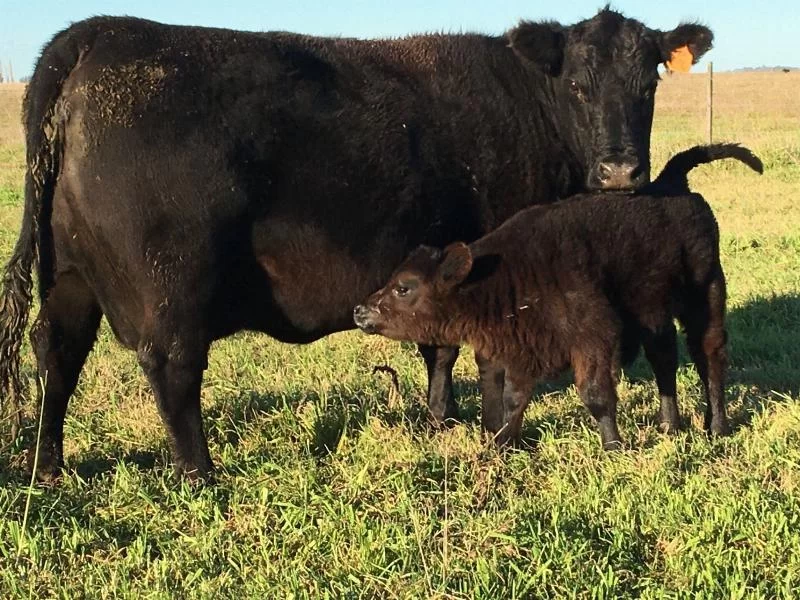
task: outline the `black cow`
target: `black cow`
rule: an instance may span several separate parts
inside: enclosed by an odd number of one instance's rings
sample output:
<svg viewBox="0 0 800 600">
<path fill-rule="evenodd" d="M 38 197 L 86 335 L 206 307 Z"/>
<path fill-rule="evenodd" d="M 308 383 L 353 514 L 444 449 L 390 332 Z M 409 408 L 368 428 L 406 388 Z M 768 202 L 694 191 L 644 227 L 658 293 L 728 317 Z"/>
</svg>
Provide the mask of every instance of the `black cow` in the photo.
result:
<svg viewBox="0 0 800 600">
<path fill-rule="evenodd" d="M 101 17 L 80 22 L 57 34 L 42 52 L 24 102 L 27 148 L 26 201 L 20 239 L 6 270 L 0 329 L 0 381 L 19 396 L 18 351 L 31 297 L 30 267 L 37 256 L 42 307 L 31 333 L 41 376 L 47 372 L 38 477 L 51 478 L 62 464 L 62 427 L 68 401 L 104 314 L 122 345 L 135 350 L 152 387 L 169 436 L 177 472 L 199 478 L 213 470 L 202 426 L 199 396 L 209 343 L 243 329 L 259 330 L 285 342 L 304 343 L 352 326 L 352 306 L 380 285 L 414 246 L 475 239 L 524 206 L 566 196 L 587 188 L 627 189 L 649 180 L 649 142 L 658 67 L 677 47 L 688 46 L 696 60 L 711 47 L 711 31 L 690 23 L 663 33 L 605 8 L 592 18 L 568 27 L 552 22 L 523 22 L 503 36 L 430 35 L 391 40 L 360 40 L 172 26 L 137 19 Z M 455 417 L 450 371 L 458 349 L 422 347 L 429 374 L 429 402 L 434 418 Z M 501 394 L 503 372 L 481 364 L 484 396 Z"/>
</svg>

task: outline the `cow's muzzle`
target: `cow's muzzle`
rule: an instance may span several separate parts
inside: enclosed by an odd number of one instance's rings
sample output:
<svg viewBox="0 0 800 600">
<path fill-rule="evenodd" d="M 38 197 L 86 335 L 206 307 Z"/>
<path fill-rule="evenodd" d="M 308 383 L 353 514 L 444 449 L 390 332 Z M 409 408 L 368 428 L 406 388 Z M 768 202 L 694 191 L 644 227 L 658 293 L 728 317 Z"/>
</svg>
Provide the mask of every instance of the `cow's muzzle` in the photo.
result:
<svg viewBox="0 0 800 600">
<path fill-rule="evenodd" d="M 626 191 L 633 190 L 648 182 L 650 176 L 636 158 L 623 156 L 611 156 L 598 162 L 589 175 L 587 182 L 587 188 L 594 190 L 603 190 Z"/>
</svg>

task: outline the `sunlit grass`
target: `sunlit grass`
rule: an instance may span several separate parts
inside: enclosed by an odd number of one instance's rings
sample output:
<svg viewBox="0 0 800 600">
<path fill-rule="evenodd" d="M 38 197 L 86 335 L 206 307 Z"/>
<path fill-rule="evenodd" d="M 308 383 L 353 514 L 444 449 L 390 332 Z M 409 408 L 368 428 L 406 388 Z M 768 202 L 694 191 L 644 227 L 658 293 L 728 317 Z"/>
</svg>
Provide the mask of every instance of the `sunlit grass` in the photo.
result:
<svg viewBox="0 0 800 600">
<path fill-rule="evenodd" d="M 424 370 L 412 347 L 352 332 L 334 335 L 309 346 L 288 346 L 259 335 L 240 335 L 214 345 L 203 391 L 207 433 L 219 472 L 218 485 L 198 490 L 173 482 L 163 432 L 152 397 L 133 355 L 120 349 L 105 326 L 72 402 L 66 425 L 67 474 L 58 488 L 32 488 L 29 522 L 21 529 L 28 485 L 23 451 L 35 437 L 34 420 L 24 439 L 0 457 L 0 597 L 122 597 L 495 598 L 584 597 L 791 598 L 800 590 L 800 242 L 800 105 L 797 101 L 798 75 L 772 74 L 717 75 L 716 132 L 720 139 L 744 142 L 765 160 L 766 172 L 760 177 L 732 160 L 698 168 L 690 180 L 715 208 L 722 234 L 722 258 L 729 285 L 730 412 L 736 431 L 730 439 L 710 440 L 702 433 L 702 395 L 697 377 L 682 351 L 678 383 L 687 431 L 671 439 L 659 434 L 654 422 L 657 400 L 649 369 L 641 359 L 628 370 L 620 386 L 620 426 L 629 449 L 612 455 L 600 451 L 597 431 L 567 378 L 539 386 L 540 397 L 526 414 L 524 449 L 500 452 L 480 436 L 476 368 L 467 349 L 454 370 L 466 422 L 446 431 L 431 430 L 425 421 Z M 654 171 L 675 151 L 705 140 L 705 88 L 702 74 L 667 78 L 659 89 L 653 140 Z M 21 211 L 23 147 L 17 124 L 20 92 L 0 86 L 0 246 L 7 257 L 16 239 Z M 399 394 L 385 374 L 371 372 L 376 364 L 388 364 L 399 373 Z M 25 370 L 33 376 L 33 362 L 26 346 Z"/>
</svg>

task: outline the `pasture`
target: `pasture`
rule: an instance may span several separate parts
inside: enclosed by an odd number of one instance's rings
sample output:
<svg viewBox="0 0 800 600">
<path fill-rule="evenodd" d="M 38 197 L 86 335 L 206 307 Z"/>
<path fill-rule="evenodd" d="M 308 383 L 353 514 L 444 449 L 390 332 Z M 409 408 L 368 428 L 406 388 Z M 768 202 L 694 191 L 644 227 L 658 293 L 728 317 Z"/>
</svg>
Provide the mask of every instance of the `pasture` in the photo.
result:
<svg viewBox="0 0 800 600">
<path fill-rule="evenodd" d="M 764 160 L 765 174 L 760 177 L 731 160 L 697 168 L 689 179 L 714 207 L 722 232 L 722 258 L 729 285 L 729 412 L 735 433 L 728 439 L 710 440 L 702 433 L 703 400 L 699 382 L 682 349 L 678 386 L 686 431 L 672 438 L 659 433 L 654 423 L 658 401 L 650 370 L 641 359 L 625 372 L 620 387 L 620 429 L 628 447 L 615 455 L 602 453 L 595 425 L 568 379 L 541 384 L 523 426 L 524 449 L 499 451 L 480 434 L 477 371 L 467 348 L 456 365 L 457 394 L 466 421 L 444 432 L 426 424 L 424 367 L 413 346 L 347 331 L 307 346 L 286 346 L 261 335 L 242 334 L 214 345 L 203 389 L 205 424 L 219 483 L 198 490 L 173 481 L 164 434 L 151 393 L 132 353 L 119 348 L 105 324 L 69 409 L 64 435 L 68 472 L 59 487 L 29 487 L 24 451 L 36 438 L 35 380 L 30 347 L 22 350 L 31 384 L 24 438 L 0 453 L 0 598 L 236 598 L 513 598 L 586 597 L 789 598 L 800 590 L 800 253 L 800 73 L 716 74 L 715 140 L 742 141 Z M 705 74 L 666 76 L 658 89 L 652 145 L 654 174 L 672 153 L 705 140 Z M 24 147 L 19 115 L 23 86 L 0 84 L 0 257 L 5 262 L 17 237 L 21 217 Z M 383 364 L 397 371 L 399 390 L 386 372 L 372 369 Z"/>
</svg>

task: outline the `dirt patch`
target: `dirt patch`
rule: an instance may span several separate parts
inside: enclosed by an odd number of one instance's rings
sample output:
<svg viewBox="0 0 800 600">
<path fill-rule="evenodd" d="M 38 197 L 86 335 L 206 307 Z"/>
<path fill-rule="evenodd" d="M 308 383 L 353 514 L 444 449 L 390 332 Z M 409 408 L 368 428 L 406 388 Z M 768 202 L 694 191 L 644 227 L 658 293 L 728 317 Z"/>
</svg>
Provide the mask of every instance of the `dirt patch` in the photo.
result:
<svg viewBox="0 0 800 600">
<path fill-rule="evenodd" d="M 99 118 L 109 124 L 116 124 L 128 127 L 132 126 L 138 114 L 152 102 L 163 90 L 170 71 L 162 65 L 144 61 L 137 61 L 124 65 L 102 67 L 99 77 L 84 85 L 83 89 L 92 109 L 96 110 Z"/>
</svg>

